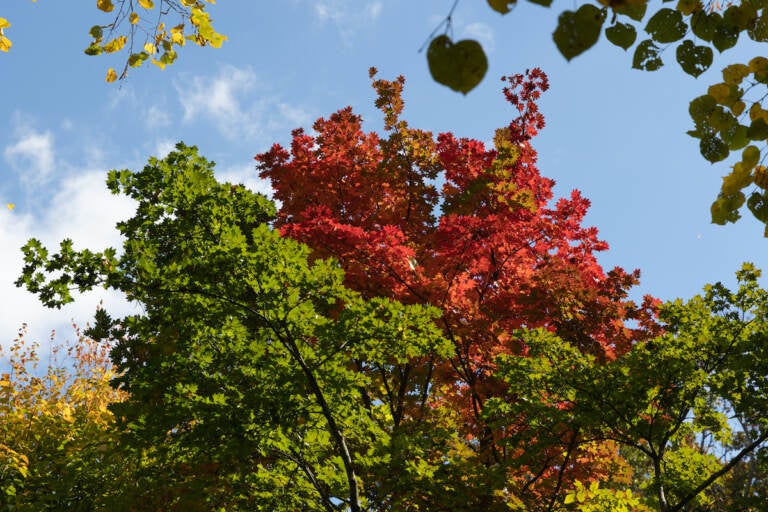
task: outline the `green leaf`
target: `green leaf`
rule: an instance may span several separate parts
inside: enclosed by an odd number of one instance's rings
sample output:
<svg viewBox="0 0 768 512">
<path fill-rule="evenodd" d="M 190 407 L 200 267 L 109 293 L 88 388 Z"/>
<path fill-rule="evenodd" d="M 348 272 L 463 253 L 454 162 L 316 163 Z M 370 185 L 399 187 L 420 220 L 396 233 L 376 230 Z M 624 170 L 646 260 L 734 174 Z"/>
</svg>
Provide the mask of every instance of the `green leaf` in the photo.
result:
<svg viewBox="0 0 768 512">
<path fill-rule="evenodd" d="M 687 31 L 687 26 L 682 17 L 682 13 L 676 10 L 668 8 L 662 8 L 655 14 L 650 19 L 645 29 L 651 36 L 656 41 L 660 43 L 669 43 L 677 41 L 683 38 Z"/>
<path fill-rule="evenodd" d="M 754 167 L 758 162 L 760 158 L 760 151 L 755 145 L 749 145 L 742 153 L 742 163 L 745 167 L 750 169 Z"/>
<path fill-rule="evenodd" d="M 690 15 L 701 10 L 703 6 L 700 0 L 679 0 L 677 5 L 676 10 L 680 12 L 684 15 Z"/>
<path fill-rule="evenodd" d="M 756 219 L 764 223 L 768 223 L 768 201 L 766 197 L 766 192 L 758 193 L 760 192 L 753 192 L 747 201 L 747 206 Z"/>
<path fill-rule="evenodd" d="M 739 32 L 752 26 L 757 18 L 756 10 L 749 3 L 745 2 L 740 5 L 732 5 L 726 9 L 723 15 L 724 22 L 727 26 L 732 28 Z"/>
<path fill-rule="evenodd" d="M 725 22 L 718 14 L 717 16 L 718 22 L 715 27 L 714 33 L 712 39 L 712 43 L 717 49 L 721 53 L 727 49 L 731 48 L 736 45 L 740 32 L 738 28 Z"/>
<path fill-rule="evenodd" d="M 641 42 L 636 49 L 633 58 L 633 68 L 648 71 L 654 71 L 663 66 L 663 62 L 659 55 L 660 49 L 652 40 L 648 39 Z"/>
<path fill-rule="evenodd" d="M 722 71 L 723 80 L 727 84 L 738 86 L 743 80 L 746 77 L 750 74 L 750 70 L 748 66 L 744 64 L 740 64 L 736 63 L 725 67 Z"/>
<path fill-rule="evenodd" d="M 697 46 L 690 40 L 686 40 L 678 46 L 676 52 L 676 58 L 682 69 L 688 74 L 697 77 L 705 71 L 711 66 L 713 59 L 713 53 L 712 49 L 706 46 Z"/>
<path fill-rule="evenodd" d="M 454 44 L 445 34 L 437 37 L 431 42 L 427 52 L 427 58 L 430 71 L 434 80 L 456 91 L 466 94 L 479 84 L 482 80 L 487 70 L 488 65 L 486 56 L 480 44 L 473 40 L 462 40 Z"/>
<path fill-rule="evenodd" d="M 761 118 L 753 120 L 747 132 L 747 136 L 752 140 L 764 140 L 768 138 L 768 124 Z"/>
<path fill-rule="evenodd" d="M 497 12 L 501 14 L 506 14 L 511 11 L 509 5 L 513 5 L 516 4 L 516 0 L 487 0 L 490 7 Z"/>
<path fill-rule="evenodd" d="M 718 26 L 722 21 L 721 16 L 716 12 L 709 14 L 705 10 L 701 10 L 694 13 L 691 18 L 690 23 L 692 32 L 699 38 L 710 43 L 712 41 Z"/>
<path fill-rule="evenodd" d="M 722 139 L 714 135 L 709 135 L 702 138 L 700 142 L 700 151 L 703 157 L 710 162 L 713 163 L 723 160 L 729 155 L 729 147 Z"/>
<path fill-rule="evenodd" d="M 754 25 L 747 29 L 747 34 L 751 39 L 757 42 L 764 42 L 768 41 L 768 10 L 763 10 L 761 16 L 755 19 Z"/>
<path fill-rule="evenodd" d="M 615 13 L 627 16 L 632 19 L 639 22 L 644 18 L 647 7 L 647 2 L 625 2 L 613 7 Z"/>
<path fill-rule="evenodd" d="M 717 106 L 717 101 L 711 96 L 707 94 L 698 97 L 691 101 L 689 105 L 689 114 L 697 126 L 707 122 L 711 114 Z"/>
<path fill-rule="evenodd" d="M 616 23 L 616 24 L 605 29 L 606 38 L 613 44 L 626 50 L 634 44 L 637 34 L 633 25 L 622 23 Z"/>
<path fill-rule="evenodd" d="M 584 4 L 575 11 L 565 11 L 558 17 L 558 25 L 553 34 L 554 41 L 561 54 L 569 61 L 594 45 L 598 40 L 602 26 L 606 17 L 606 11 L 590 4 Z"/>
<path fill-rule="evenodd" d="M 746 126 L 736 123 L 734 123 L 726 129 L 721 130 L 721 136 L 723 140 L 728 146 L 730 151 L 738 150 L 744 148 L 750 141 L 748 134 L 748 129 Z"/>
</svg>

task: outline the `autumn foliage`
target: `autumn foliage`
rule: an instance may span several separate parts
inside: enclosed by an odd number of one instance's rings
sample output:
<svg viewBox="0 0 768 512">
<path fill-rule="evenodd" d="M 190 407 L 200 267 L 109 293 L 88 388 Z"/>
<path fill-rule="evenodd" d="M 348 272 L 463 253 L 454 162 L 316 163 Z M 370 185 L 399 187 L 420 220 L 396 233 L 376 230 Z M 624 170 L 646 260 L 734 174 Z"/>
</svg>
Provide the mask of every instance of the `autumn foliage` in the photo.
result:
<svg viewBox="0 0 768 512">
<path fill-rule="evenodd" d="M 430 405 L 450 404 L 462 411 L 461 430 L 487 463 L 509 459 L 513 454 L 501 441 L 508 431 L 523 428 L 518 419 L 501 428 L 492 428 L 483 420 L 483 405 L 489 397 L 505 396 L 505 386 L 494 377 L 495 357 L 504 354 L 526 355 L 527 347 L 518 334 L 519 329 L 545 328 L 600 360 L 609 361 L 658 331 L 654 319 L 655 300 L 647 296 L 640 306 L 627 298 L 630 288 L 637 283 L 639 271 L 627 272 L 618 267 L 606 272 L 597 262 L 596 254 L 609 248 L 594 228 L 581 225 L 590 203 L 577 191 L 555 201 L 552 190 L 554 182 L 540 175 L 531 141 L 546 124 L 536 102 L 549 85 L 546 75 L 538 69 L 505 78 L 504 95 L 515 111 L 513 121 L 495 132 L 493 149 L 480 141 L 445 133 L 437 135 L 411 127 L 402 119 L 404 79 L 380 80 L 371 69 L 377 107 L 384 113 L 385 136 L 363 132 L 361 118 L 348 107 L 314 123 L 314 135 L 295 129 L 290 149 L 277 145 L 256 157 L 261 176 L 270 179 L 280 205 L 277 224 L 283 234 L 310 245 L 316 258 L 334 257 L 346 272 L 346 284 L 368 297 L 387 296 L 405 303 L 427 303 L 442 309 L 441 328 L 455 346 L 455 357 L 445 361 L 427 360 L 403 369 L 403 378 L 416 378 L 435 392 Z M 584 468 L 595 462 L 595 453 L 581 461 Z M 416 409 L 405 415 L 418 418 Z M 562 462 L 553 457 L 552 468 Z M 547 470 L 537 476 L 544 480 Z"/>
</svg>

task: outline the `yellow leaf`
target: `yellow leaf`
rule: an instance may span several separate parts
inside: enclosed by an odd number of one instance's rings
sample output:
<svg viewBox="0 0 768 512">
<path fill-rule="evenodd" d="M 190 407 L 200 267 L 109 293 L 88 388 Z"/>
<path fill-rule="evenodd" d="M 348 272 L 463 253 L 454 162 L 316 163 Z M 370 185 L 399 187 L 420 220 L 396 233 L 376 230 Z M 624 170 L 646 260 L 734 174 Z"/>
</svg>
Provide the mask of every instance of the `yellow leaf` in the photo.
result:
<svg viewBox="0 0 768 512">
<path fill-rule="evenodd" d="M 135 25 L 136 24 L 139 22 L 139 16 L 136 12 L 132 12 L 129 17 L 129 19 L 130 23 Z"/>
<path fill-rule="evenodd" d="M 106 82 L 110 83 L 114 82 L 117 78 L 116 72 L 113 68 L 109 68 L 109 69 L 106 76 Z"/>
<path fill-rule="evenodd" d="M 8 202 L 7 207 L 9 210 L 13 210 L 15 208 L 15 204 L 13 203 L 9 203 Z M 4 381 L 0 381 L 0 386 L 2 385 Z"/>
<path fill-rule="evenodd" d="M 153 0 L 138 0 L 139 5 L 145 9 L 152 9 L 154 6 Z"/>
<path fill-rule="evenodd" d="M 114 6 L 111 0 L 97 0 L 97 8 L 105 12 L 111 12 L 114 8 Z"/>
<path fill-rule="evenodd" d="M 157 49 L 155 45 L 151 43 L 147 42 L 149 43 L 145 43 L 143 47 L 146 52 L 151 55 L 155 53 L 156 53 Z"/>
<path fill-rule="evenodd" d="M 122 35 L 105 44 L 103 47 L 104 51 L 108 53 L 113 53 L 119 51 L 124 47 L 127 42 L 127 36 Z"/>
<path fill-rule="evenodd" d="M 165 69 L 166 65 L 165 63 L 161 61 L 156 59 L 153 59 L 150 61 L 161 69 Z"/>
<path fill-rule="evenodd" d="M 12 42 L 7 38 L 4 35 L 0 34 L 0 51 L 7 52 L 8 52 L 12 45 Z"/>
<path fill-rule="evenodd" d="M 7 19 L 3 18 L 0 17 L 0 29 L 7 28 L 11 26 L 10 22 L 7 21 Z"/>
<path fill-rule="evenodd" d="M 171 38 L 172 42 L 180 46 L 182 46 L 186 43 L 183 34 L 184 24 L 179 25 L 171 29 Z"/>
</svg>

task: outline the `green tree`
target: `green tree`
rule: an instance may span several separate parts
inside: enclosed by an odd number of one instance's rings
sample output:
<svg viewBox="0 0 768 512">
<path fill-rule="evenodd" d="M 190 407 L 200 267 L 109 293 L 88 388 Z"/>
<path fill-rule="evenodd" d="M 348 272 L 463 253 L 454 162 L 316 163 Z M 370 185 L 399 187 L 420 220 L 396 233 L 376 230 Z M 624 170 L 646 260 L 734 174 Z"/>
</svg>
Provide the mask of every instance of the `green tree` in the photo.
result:
<svg viewBox="0 0 768 512">
<path fill-rule="evenodd" d="M 49 307 L 71 301 L 71 289 L 85 290 L 100 285 L 117 289 L 142 305 L 143 313 L 115 320 L 102 310 L 90 335 L 114 342 L 112 357 L 119 374 L 113 383 L 129 397 L 112 408 L 131 454 L 142 462 L 138 476 L 124 488 L 113 509 L 148 510 L 376 510 L 393 495 L 381 496 L 381 484 L 372 480 L 391 478 L 390 461 L 418 475 L 444 473 L 450 457 L 425 460 L 419 448 L 426 430 L 397 428 L 392 419 L 393 406 L 385 387 L 397 379 L 390 371 L 417 357 L 448 357 L 452 349 L 435 325 L 436 309 L 419 305 L 405 306 L 388 299 L 365 300 L 342 285 L 343 272 L 333 260 L 308 262 L 308 248 L 281 236 L 267 225 L 276 211 L 269 200 L 238 185 L 215 182 L 212 163 L 197 155 L 196 149 L 180 145 L 165 160 L 152 159 L 141 172 L 111 171 L 108 181 L 111 191 L 129 196 L 138 202 L 135 216 L 117 226 L 126 241 L 119 256 L 117 249 L 73 251 L 71 241 L 63 241 L 59 253 L 51 255 L 34 239 L 24 248 L 26 265 L 18 283 L 37 293 Z M 428 392 L 413 381 L 400 382 L 400 395 L 409 396 Z"/>
<path fill-rule="evenodd" d="M 605 440 L 615 441 L 634 464 L 633 490 L 646 498 L 646 505 L 664 512 L 713 509 L 725 489 L 739 489 L 728 503 L 739 503 L 739 491 L 744 497 L 742 505 L 755 497 L 754 492 L 743 478 L 749 464 L 763 460 L 768 449 L 768 351 L 768 292 L 757 285 L 760 272 L 747 263 L 737 274 L 740 288 L 733 293 L 720 283 L 705 288 L 705 294 L 684 302 L 679 300 L 663 305 L 660 315 L 666 326 L 666 332 L 611 361 L 600 363 L 548 332 L 532 331 L 524 334 L 530 353 L 530 358 L 501 357 L 499 373 L 508 381 L 510 395 L 520 398 L 514 401 L 495 400 L 486 410 L 499 429 L 511 418 L 525 417 L 531 428 L 514 436 L 509 442 L 528 445 L 534 453 L 537 445 L 564 444 L 568 449 Z M 547 509 L 556 509 L 556 502 Z"/>
</svg>

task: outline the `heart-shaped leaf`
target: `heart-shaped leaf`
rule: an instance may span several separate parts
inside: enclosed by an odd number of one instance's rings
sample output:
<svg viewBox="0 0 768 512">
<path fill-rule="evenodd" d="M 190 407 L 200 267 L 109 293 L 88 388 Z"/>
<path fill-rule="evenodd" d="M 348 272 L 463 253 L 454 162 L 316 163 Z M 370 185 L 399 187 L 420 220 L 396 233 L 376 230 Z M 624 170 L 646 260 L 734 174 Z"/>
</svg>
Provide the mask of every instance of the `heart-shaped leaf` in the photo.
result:
<svg viewBox="0 0 768 512">
<path fill-rule="evenodd" d="M 441 35 L 432 40 L 427 52 L 427 58 L 430 72 L 434 80 L 456 91 L 466 94 L 479 84 L 485 75 L 488 65 L 486 56 L 480 44 L 474 40 L 463 40 L 453 43 L 447 35 Z"/>
<path fill-rule="evenodd" d="M 584 4 L 575 11 L 565 11 L 559 16 L 558 25 L 552 37 L 561 54 L 569 61 L 591 47 L 597 42 L 604 21 L 606 17 L 606 11 L 590 4 Z"/>
<path fill-rule="evenodd" d="M 651 17 L 645 29 L 655 41 L 662 43 L 670 43 L 682 39 L 686 33 L 688 28 L 680 11 L 667 8 L 663 8 Z"/>
<path fill-rule="evenodd" d="M 713 52 L 711 48 L 707 46 L 697 46 L 690 40 L 686 40 L 679 45 L 676 51 L 676 58 L 682 69 L 688 74 L 697 77 L 705 71 L 711 66 L 713 59 Z"/>
<path fill-rule="evenodd" d="M 634 44 L 637 34 L 635 29 L 632 25 L 623 23 L 618 23 L 605 29 L 605 34 L 608 40 L 613 44 L 626 50 Z"/>
</svg>

